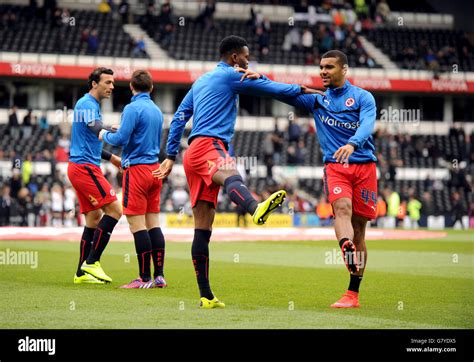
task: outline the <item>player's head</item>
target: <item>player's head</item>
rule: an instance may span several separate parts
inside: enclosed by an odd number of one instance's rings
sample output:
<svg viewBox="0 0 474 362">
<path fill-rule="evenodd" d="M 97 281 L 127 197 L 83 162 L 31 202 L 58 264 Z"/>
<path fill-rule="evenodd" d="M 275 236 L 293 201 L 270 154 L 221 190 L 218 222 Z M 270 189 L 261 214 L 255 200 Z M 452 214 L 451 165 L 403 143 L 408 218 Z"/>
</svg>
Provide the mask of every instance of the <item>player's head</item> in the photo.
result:
<svg viewBox="0 0 474 362">
<path fill-rule="evenodd" d="M 248 69 L 249 59 L 249 50 L 247 41 L 243 38 L 235 35 L 231 35 L 226 37 L 222 40 L 220 44 L 219 49 L 220 58 L 224 61 L 233 66 L 238 66 L 244 69 Z"/>
<path fill-rule="evenodd" d="M 133 93 L 150 93 L 153 89 L 153 83 L 151 75 L 148 71 L 144 70 L 137 70 L 133 72 L 130 83 L 130 87 Z"/>
<path fill-rule="evenodd" d="M 99 67 L 94 70 L 89 76 L 88 81 L 89 91 L 99 100 L 110 97 L 114 88 L 114 79 L 112 70 L 104 67 Z"/>
<path fill-rule="evenodd" d="M 330 50 L 322 55 L 320 63 L 320 75 L 322 79 L 323 86 L 327 88 L 336 88 L 341 86 L 344 84 L 347 71 L 348 67 L 348 60 L 346 55 L 342 52 L 338 50 Z"/>
</svg>

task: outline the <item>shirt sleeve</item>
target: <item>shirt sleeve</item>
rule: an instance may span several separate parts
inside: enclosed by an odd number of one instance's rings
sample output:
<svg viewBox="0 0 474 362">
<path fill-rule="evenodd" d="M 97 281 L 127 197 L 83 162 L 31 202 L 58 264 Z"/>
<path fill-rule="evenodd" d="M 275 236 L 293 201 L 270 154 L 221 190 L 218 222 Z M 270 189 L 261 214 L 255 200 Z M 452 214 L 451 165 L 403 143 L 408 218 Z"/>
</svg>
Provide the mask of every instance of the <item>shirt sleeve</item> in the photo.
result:
<svg viewBox="0 0 474 362">
<path fill-rule="evenodd" d="M 175 157 L 178 153 L 180 143 L 186 124 L 193 115 L 193 89 L 191 88 L 186 95 L 175 113 L 171 122 L 170 127 L 169 133 L 167 141 L 167 156 Z"/>
<path fill-rule="evenodd" d="M 315 104 L 317 101 L 317 96 L 322 97 L 321 95 L 313 94 L 301 94 L 297 96 L 279 96 L 274 98 L 282 102 L 301 109 L 311 112 L 315 109 Z"/>
<path fill-rule="evenodd" d="M 348 144 L 352 144 L 356 149 L 362 147 L 367 141 L 372 134 L 374 129 L 376 117 L 376 105 L 375 100 L 371 93 L 367 92 L 364 92 L 360 99 L 360 113 L 359 117 L 360 121 L 360 125 L 355 134 L 348 140 Z"/>
<path fill-rule="evenodd" d="M 280 96 L 296 96 L 301 94 L 301 86 L 294 84 L 288 84 L 275 82 L 270 80 L 266 77 L 261 77 L 258 79 L 245 79 L 241 82 L 242 73 L 233 71 L 228 73 L 231 88 L 235 93 L 259 96 L 275 97 Z"/>
<path fill-rule="evenodd" d="M 83 104 L 83 108 L 76 110 L 77 114 L 75 114 L 75 121 L 85 122 L 88 126 L 96 122 L 101 122 L 101 117 L 99 111 L 96 106 L 89 101 L 87 101 Z"/>
<path fill-rule="evenodd" d="M 122 117 L 120 127 L 115 133 L 108 131 L 104 133 L 103 137 L 103 141 L 114 146 L 122 146 L 127 145 L 129 141 L 132 134 L 135 128 L 138 117 L 138 111 L 130 107 L 125 107 Z"/>
</svg>

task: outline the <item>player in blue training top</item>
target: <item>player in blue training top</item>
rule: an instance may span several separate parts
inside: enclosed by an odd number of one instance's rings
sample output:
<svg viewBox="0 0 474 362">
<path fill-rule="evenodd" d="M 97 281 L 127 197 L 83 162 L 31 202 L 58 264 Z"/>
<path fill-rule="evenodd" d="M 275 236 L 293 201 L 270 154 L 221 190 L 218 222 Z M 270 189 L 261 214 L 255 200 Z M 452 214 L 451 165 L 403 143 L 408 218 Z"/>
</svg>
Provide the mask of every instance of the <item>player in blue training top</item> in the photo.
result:
<svg viewBox="0 0 474 362">
<path fill-rule="evenodd" d="M 132 75 L 130 86 L 133 96 L 130 103 L 124 108 L 120 127 L 115 134 L 103 129 L 98 138 L 114 146 L 123 146 L 122 159 L 122 166 L 124 170 L 122 185 L 123 189 L 123 196 L 122 205 L 134 238 L 139 268 L 139 277 L 121 288 L 159 288 L 166 287 L 163 270 L 165 247 L 165 240 L 159 224 L 160 200 L 160 194 L 162 186 L 162 180 L 154 177 L 152 173 L 159 165 L 158 161 L 163 121 L 162 112 L 150 97 L 153 87 L 153 82 L 150 73 L 144 70 L 136 70 Z M 151 278 L 150 259 L 153 259 L 154 269 L 154 279 Z"/>
<path fill-rule="evenodd" d="M 325 190 L 332 205 L 335 217 L 335 230 L 350 276 L 350 283 L 347 291 L 340 300 L 330 306 L 334 308 L 348 308 L 359 307 L 359 288 L 364 272 L 367 259 L 365 237 L 366 223 L 376 217 L 377 187 L 375 147 L 372 136 L 376 118 L 376 106 L 374 98 L 370 92 L 352 85 L 346 78 L 348 63 L 346 55 L 339 50 L 330 50 L 323 55 L 320 64 L 320 74 L 324 85 L 327 89 L 325 93 L 300 95 L 296 97 L 280 96 L 279 100 L 310 112 L 314 118 L 320 143 L 323 153 Z M 258 73 L 247 71 L 246 75 L 263 78 Z"/>
<path fill-rule="evenodd" d="M 281 190 L 273 194 L 266 200 L 260 204 L 254 199 L 237 170 L 232 158 L 228 154 L 227 149 L 233 135 L 236 120 L 239 94 L 246 94 L 258 96 L 286 96 L 295 97 L 305 91 L 304 87 L 273 82 L 267 79 L 243 80 L 236 67 L 247 69 L 249 60 L 249 49 L 245 39 L 235 36 L 227 36 L 220 44 L 220 61 L 214 70 L 205 74 L 198 79 L 184 98 L 173 118 L 167 144 L 167 158 L 156 173 L 158 177 L 164 178 L 171 172 L 185 126 L 189 119 L 193 116 L 193 126 L 188 142 L 190 146 L 184 155 L 183 164 L 188 182 L 195 223 L 195 232 L 192 247 L 192 257 L 200 291 L 202 308 L 222 308 L 226 306 L 213 295 L 209 283 L 209 245 L 219 189 L 222 185 L 233 202 L 240 206 L 253 216 L 254 223 L 258 225 L 264 224 L 270 214 L 283 203 L 287 192 Z"/>
<path fill-rule="evenodd" d="M 77 194 L 80 207 L 80 212 L 85 214 L 86 224 L 81 238 L 79 263 L 74 280 L 75 284 L 86 283 L 102 284 L 113 280 L 103 271 L 99 261 L 102 254 L 109 241 L 113 229 L 122 215 L 122 208 L 116 197 L 114 189 L 105 178 L 100 168 L 100 158 L 111 161 L 116 167 L 120 168 L 120 158 L 102 149 L 102 143 L 98 139 L 99 132 L 103 129 L 102 118 L 100 111 L 100 101 L 111 96 L 114 85 L 113 70 L 105 68 L 97 68 L 90 75 L 88 80 L 89 90 L 76 104 L 74 109 L 71 140 L 70 155 L 68 166 L 68 177 Z"/>
</svg>

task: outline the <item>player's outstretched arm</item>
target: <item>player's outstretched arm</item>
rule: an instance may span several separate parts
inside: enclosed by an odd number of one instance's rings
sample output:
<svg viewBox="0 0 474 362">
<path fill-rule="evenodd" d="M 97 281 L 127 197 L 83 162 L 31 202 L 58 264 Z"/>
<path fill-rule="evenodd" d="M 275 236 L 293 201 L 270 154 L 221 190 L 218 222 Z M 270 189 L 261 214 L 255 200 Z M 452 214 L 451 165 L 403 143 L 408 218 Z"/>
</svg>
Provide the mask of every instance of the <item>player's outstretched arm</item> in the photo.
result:
<svg viewBox="0 0 474 362">
<path fill-rule="evenodd" d="M 122 114 L 121 124 L 120 128 L 112 127 L 112 129 L 116 129 L 116 133 L 110 130 L 102 129 L 99 134 L 99 139 L 105 142 L 114 146 L 124 146 L 128 143 L 136 125 L 138 113 L 131 107 L 127 106 L 124 110 Z"/>
<path fill-rule="evenodd" d="M 299 108 L 304 109 L 310 112 L 313 110 L 316 99 L 315 95 L 325 96 L 325 92 L 301 85 L 302 94 L 295 96 L 289 96 L 284 94 L 278 95 L 274 98 L 285 103 L 293 106 Z M 237 67 L 236 69 L 242 74 L 240 81 L 242 82 L 246 79 L 262 79 L 270 81 L 267 77 L 251 70 Z"/>
</svg>

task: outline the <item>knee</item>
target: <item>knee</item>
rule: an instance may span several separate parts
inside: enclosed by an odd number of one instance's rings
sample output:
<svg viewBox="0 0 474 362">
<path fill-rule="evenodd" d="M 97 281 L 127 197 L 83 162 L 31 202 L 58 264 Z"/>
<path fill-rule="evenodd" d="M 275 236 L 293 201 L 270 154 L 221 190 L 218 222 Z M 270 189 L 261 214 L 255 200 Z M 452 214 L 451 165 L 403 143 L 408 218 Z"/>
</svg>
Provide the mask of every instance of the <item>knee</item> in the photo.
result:
<svg viewBox="0 0 474 362">
<path fill-rule="evenodd" d="M 109 207 L 106 213 L 110 216 L 118 220 L 122 217 L 123 213 L 121 204 L 117 202 L 110 205 L 112 207 Z"/>
<path fill-rule="evenodd" d="M 348 200 L 340 199 L 333 204 L 333 208 L 335 216 L 338 217 L 349 217 L 349 219 L 352 215 L 352 205 L 350 201 Z"/>
</svg>

